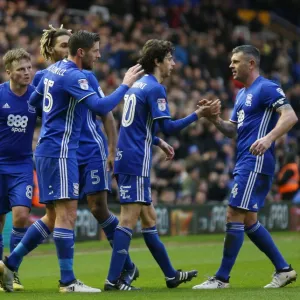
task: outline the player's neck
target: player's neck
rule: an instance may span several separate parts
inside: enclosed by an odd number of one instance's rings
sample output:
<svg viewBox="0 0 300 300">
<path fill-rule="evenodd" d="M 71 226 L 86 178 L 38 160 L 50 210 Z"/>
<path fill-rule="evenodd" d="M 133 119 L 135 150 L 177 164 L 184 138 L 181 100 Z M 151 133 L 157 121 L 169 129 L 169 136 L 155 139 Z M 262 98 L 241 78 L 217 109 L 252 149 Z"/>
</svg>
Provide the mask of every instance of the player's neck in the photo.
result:
<svg viewBox="0 0 300 300">
<path fill-rule="evenodd" d="M 10 80 L 9 82 L 10 86 L 10 90 L 15 94 L 18 96 L 21 96 L 25 94 L 27 90 L 28 86 L 21 85 L 17 84 L 14 82 Z"/>
<path fill-rule="evenodd" d="M 68 59 L 70 61 L 74 62 L 77 66 L 78 68 L 82 70 L 83 69 L 82 67 L 82 63 L 81 58 L 80 58 L 76 56 L 72 57 L 73 56 L 68 56 L 67 60 Z"/>
<path fill-rule="evenodd" d="M 249 88 L 253 83 L 260 75 L 259 72 L 254 72 L 251 74 L 250 75 L 247 80 L 244 84 L 246 88 Z"/>
<path fill-rule="evenodd" d="M 160 84 L 163 82 L 163 77 L 162 77 L 160 72 L 157 68 L 152 75 L 155 77 Z"/>
</svg>

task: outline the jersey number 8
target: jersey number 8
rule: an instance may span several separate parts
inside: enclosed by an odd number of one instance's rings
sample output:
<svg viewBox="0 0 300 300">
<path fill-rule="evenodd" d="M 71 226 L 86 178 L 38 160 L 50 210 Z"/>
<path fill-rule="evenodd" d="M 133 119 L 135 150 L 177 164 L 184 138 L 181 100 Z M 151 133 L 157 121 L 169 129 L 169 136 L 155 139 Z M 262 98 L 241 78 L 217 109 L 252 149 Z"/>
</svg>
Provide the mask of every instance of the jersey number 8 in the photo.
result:
<svg viewBox="0 0 300 300">
<path fill-rule="evenodd" d="M 127 93 L 124 97 L 124 101 L 125 101 L 123 110 L 122 121 L 122 125 L 123 127 L 127 127 L 131 125 L 133 123 L 135 111 L 136 103 L 136 98 L 135 94 L 127 95 Z"/>
<path fill-rule="evenodd" d="M 54 85 L 54 81 L 47 78 L 45 78 L 44 81 L 44 89 L 43 110 L 46 112 L 50 112 L 51 108 L 52 110 L 53 102 L 53 98 L 50 92 L 49 93 L 49 88 L 53 86 Z M 48 103 L 46 103 L 46 100 L 48 100 Z"/>
</svg>

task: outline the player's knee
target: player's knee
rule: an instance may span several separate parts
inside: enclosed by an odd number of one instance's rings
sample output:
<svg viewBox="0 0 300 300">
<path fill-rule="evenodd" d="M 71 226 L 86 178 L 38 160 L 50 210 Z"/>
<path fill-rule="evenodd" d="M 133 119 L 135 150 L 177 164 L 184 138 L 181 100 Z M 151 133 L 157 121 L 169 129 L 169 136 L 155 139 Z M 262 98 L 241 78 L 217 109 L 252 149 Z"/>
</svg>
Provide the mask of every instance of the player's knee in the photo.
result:
<svg viewBox="0 0 300 300">
<path fill-rule="evenodd" d="M 123 205 L 121 209 L 120 222 L 119 221 L 120 226 L 125 227 L 132 229 L 134 228 L 137 222 L 140 215 L 141 210 L 141 206 L 139 205 L 134 205 L 128 204 L 130 205 Z"/>
<path fill-rule="evenodd" d="M 69 227 L 69 226 L 73 228 L 75 226 L 75 222 L 77 217 L 77 209 L 70 209 L 70 210 L 63 212 L 62 210 L 58 211 L 60 212 L 56 211 L 56 216 L 55 220 L 61 224 L 65 225 L 65 226 Z"/>
<path fill-rule="evenodd" d="M 143 228 L 149 228 L 155 226 L 156 226 L 156 216 L 150 215 L 146 215 L 141 216 L 142 229 Z"/>
<path fill-rule="evenodd" d="M 106 197 L 106 194 L 102 193 L 96 193 L 98 194 L 88 195 L 87 199 L 90 210 L 93 215 L 97 220 L 100 223 L 104 222 L 108 218 L 110 214 L 108 209 Z"/>
<path fill-rule="evenodd" d="M 229 223 L 235 222 L 244 223 L 245 219 L 245 216 L 246 212 L 240 209 L 231 207 L 228 207 L 226 217 L 226 222 Z"/>
<path fill-rule="evenodd" d="M 13 219 L 13 226 L 16 227 L 20 228 L 27 227 L 29 218 L 29 210 L 25 209 L 26 210 L 19 210 L 18 213 L 14 214 Z"/>
<path fill-rule="evenodd" d="M 152 227 L 156 225 L 156 220 L 157 220 L 156 216 L 156 212 L 153 206 L 154 205 L 149 205 L 151 206 L 144 206 L 142 209 L 141 218 L 142 228 L 148 228 Z"/>
</svg>

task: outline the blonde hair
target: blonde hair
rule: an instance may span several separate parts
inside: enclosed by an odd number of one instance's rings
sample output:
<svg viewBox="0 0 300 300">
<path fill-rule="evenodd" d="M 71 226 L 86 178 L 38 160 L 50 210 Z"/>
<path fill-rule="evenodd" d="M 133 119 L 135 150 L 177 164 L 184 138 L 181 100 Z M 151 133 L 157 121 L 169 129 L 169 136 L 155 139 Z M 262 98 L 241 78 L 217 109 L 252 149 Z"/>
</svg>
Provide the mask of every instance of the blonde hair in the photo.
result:
<svg viewBox="0 0 300 300">
<path fill-rule="evenodd" d="M 51 60 L 52 53 L 50 48 L 54 47 L 56 40 L 59 36 L 63 36 L 66 35 L 71 36 L 71 31 L 72 30 L 63 28 L 63 25 L 60 26 L 60 28 L 57 28 L 53 27 L 50 23 L 49 28 L 50 29 L 45 29 L 43 30 L 43 34 L 40 41 L 40 52 L 43 57 L 47 60 Z"/>
<path fill-rule="evenodd" d="M 3 60 L 5 67 L 6 70 L 10 70 L 14 61 L 19 61 L 23 59 L 30 61 L 31 61 L 31 59 L 30 55 L 25 49 L 21 48 L 18 48 L 10 50 L 8 52 L 7 51 L 3 57 Z"/>
</svg>

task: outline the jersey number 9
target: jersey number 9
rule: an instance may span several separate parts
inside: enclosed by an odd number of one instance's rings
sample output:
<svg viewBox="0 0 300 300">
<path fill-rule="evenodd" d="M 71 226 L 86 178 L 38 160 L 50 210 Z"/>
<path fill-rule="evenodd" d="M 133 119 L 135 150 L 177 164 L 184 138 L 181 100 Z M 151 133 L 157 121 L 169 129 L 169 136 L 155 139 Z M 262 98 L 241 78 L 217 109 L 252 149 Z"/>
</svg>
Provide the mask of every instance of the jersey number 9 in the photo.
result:
<svg viewBox="0 0 300 300">
<path fill-rule="evenodd" d="M 44 81 L 44 93 L 43 106 L 43 110 L 46 112 L 50 112 L 51 108 L 52 110 L 53 102 L 53 98 L 50 92 L 49 93 L 49 88 L 53 86 L 54 85 L 54 81 L 47 78 L 45 78 Z"/>
<path fill-rule="evenodd" d="M 131 125 L 133 123 L 135 111 L 136 102 L 136 98 L 135 94 L 127 95 L 127 93 L 124 97 L 124 101 L 125 101 L 123 110 L 122 121 L 122 125 L 123 127 L 127 127 Z"/>
</svg>

